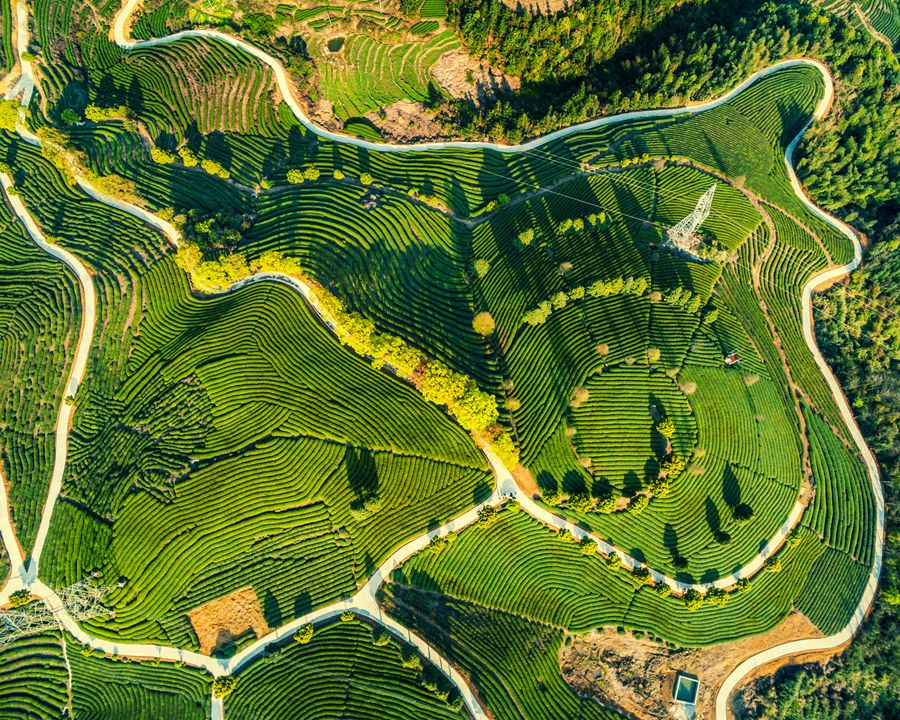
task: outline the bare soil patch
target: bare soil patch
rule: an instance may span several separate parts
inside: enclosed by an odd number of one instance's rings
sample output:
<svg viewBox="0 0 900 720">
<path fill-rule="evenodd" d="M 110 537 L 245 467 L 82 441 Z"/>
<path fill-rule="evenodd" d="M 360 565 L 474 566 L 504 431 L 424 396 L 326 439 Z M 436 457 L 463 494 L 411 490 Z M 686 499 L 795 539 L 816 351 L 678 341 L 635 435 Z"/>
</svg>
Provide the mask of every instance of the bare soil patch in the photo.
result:
<svg viewBox="0 0 900 720">
<path fill-rule="evenodd" d="M 433 119 L 434 113 L 426 108 L 424 104 L 407 100 L 400 100 L 382 108 L 381 112 L 375 111 L 368 113 L 365 117 L 382 132 L 384 136 L 395 141 L 411 143 L 443 137 L 443 127 Z"/>
<path fill-rule="evenodd" d="M 676 672 L 680 670 L 697 676 L 700 682 L 696 711 L 696 718 L 711 720 L 715 717 L 715 697 L 718 688 L 734 667 L 747 658 L 769 647 L 793 640 L 823 636 L 806 617 L 795 612 L 774 629 L 757 637 L 709 647 L 671 649 L 648 640 L 635 638 L 630 634 L 620 635 L 614 630 L 590 634 L 561 649 L 560 664 L 563 676 L 580 695 L 591 697 L 604 704 L 614 703 L 637 717 L 648 720 L 677 717 L 672 691 Z M 792 658 L 767 666 L 762 672 L 770 673 L 796 659 Z M 815 659 L 825 660 L 834 653 L 817 655 Z"/>
<path fill-rule="evenodd" d="M 471 57 L 462 50 L 455 50 L 443 54 L 431 68 L 431 74 L 435 80 L 448 94 L 457 99 L 469 99 L 477 105 L 493 97 L 500 91 L 506 92 L 520 88 L 520 79 L 507 75 L 502 71 Z"/>
<path fill-rule="evenodd" d="M 551 15 L 567 9 L 568 3 L 564 0 L 502 0 L 503 4 L 513 10 L 521 8 L 532 14 L 536 14 Z"/>
<path fill-rule="evenodd" d="M 196 632 L 202 653 L 209 655 L 215 650 L 251 632 L 258 638 L 267 634 L 270 630 L 262 614 L 255 592 L 251 587 L 247 587 L 194 609 L 187 614 Z"/>
<path fill-rule="evenodd" d="M 533 498 L 540 495 L 540 490 L 532 473 L 526 468 L 521 465 L 517 465 L 511 473 L 518 487 L 529 496 Z"/>
</svg>

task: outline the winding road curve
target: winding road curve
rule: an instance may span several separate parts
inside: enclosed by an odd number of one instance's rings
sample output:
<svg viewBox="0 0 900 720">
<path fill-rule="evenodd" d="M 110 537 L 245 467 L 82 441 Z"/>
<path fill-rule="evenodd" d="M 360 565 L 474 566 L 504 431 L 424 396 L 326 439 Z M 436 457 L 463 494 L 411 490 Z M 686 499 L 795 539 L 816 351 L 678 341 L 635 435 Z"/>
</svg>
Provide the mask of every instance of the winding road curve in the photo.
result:
<svg viewBox="0 0 900 720">
<path fill-rule="evenodd" d="M 468 683 L 449 662 L 420 637 L 381 612 L 375 597 L 379 586 L 396 567 L 427 546 L 433 537 L 457 531 L 476 521 L 479 509 L 514 497 L 528 513 L 551 527 L 569 530 L 577 538 L 590 537 L 606 555 L 615 552 L 629 569 L 641 565 L 634 558 L 539 505 L 519 489 L 513 478 L 489 447 L 482 447 L 497 482 L 492 496 L 441 527 L 409 541 L 392 554 L 352 597 L 310 613 L 275 630 L 227 660 L 167 646 L 109 641 L 89 636 L 66 611 L 57 595 L 37 577 L 39 560 L 62 479 L 66 457 L 69 424 L 74 406 L 63 402 L 57 419 L 54 470 L 29 567 L 25 567 L 10 519 L 5 489 L 0 481 L 0 535 L 10 555 L 14 570 L 0 594 L 1 606 L 15 589 L 28 588 L 50 607 L 61 626 L 85 644 L 110 654 L 177 661 L 205 669 L 216 677 L 232 673 L 306 623 L 320 622 L 350 609 L 380 623 L 415 646 L 456 685 L 475 720 L 488 718 Z M 698 112 L 724 103 L 759 79 L 786 67 L 802 65 L 817 67 L 825 81 L 825 93 L 812 118 L 786 149 L 785 159 L 794 191 L 809 210 L 842 232 L 854 245 L 853 261 L 815 275 L 802 288 L 803 337 L 831 389 L 836 402 L 867 467 L 877 506 L 875 559 L 864 594 L 846 628 L 829 637 L 797 641 L 770 648 L 745 660 L 726 678 L 716 698 L 716 718 L 726 720 L 729 696 L 747 674 L 770 661 L 799 653 L 837 648 L 855 634 L 873 601 L 882 562 L 884 523 L 884 502 L 876 461 L 866 444 L 837 381 L 817 347 L 812 326 L 811 298 L 815 287 L 845 275 L 859 265 L 862 249 L 852 229 L 815 206 L 806 196 L 794 172 L 791 160 L 795 147 L 813 120 L 823 119 L 833 100 L 833 83 L 827 68 L 818 61 L 802 58 L 781 62 L 759 71 L 718 99 L 685 107 L 632 112 L 603 118 L 564 129 L 520 145 L 501 145 L 488 142 L 437 142 L 408 145 L 374 143 L 321 129 L 306 117 L 295 97 L 283 67 L 275 58 L 242 40 L 213 30 L 187 31 L 148 41 L 134 42 L 126 38 L 125 27 L 141 0 L 128 0 L 114 20 L 113 33 L 116 42 L 125 49 L 169 43 L 188 37 L 217 39 L 244 50 L 273 69 L 282 96 L 300 122 L 316 134 L 337 141 L 379 151 L 405 152 L 452 148 L 487 149 L 505 153 L 529 150 L 566 136 L 616 122 Z M 83 315 L 81 332 L 65 395 L 74 395 L 83 377 L 94 331 L 96 302 L 91 276 L 81 262 L 67 251 L 47 241 L 19 197 L 9 192 L 12 182 L 8 176 L 0 174 L 0 183 L 12 208 L 38 246 L 67 264 L 77 275 L 82 291 Z M 754 559 L 731 576 L 713 582 L 690 586 L 650 569 L 655 581 L 668 583 L 674 590 L 724 588 L 758 571 L 802 516 L 803 506 L 798 501 L 784 525 Z M 141 208 L 102 193 L 76 174 L 78 185 L 94 199 L 138 217 L 162 232 L 176 246 L 180 235 L 171 224 Z M 35 85 L 31 63 L 20 60 L 21 76 L 6 97 L 22 96 L 20 136 L 37 145 L 40 140 L 24 126 L 25 111 Z M 275 273 L 260 273 L 235 284 L 230 290 L 254 282 L 279 280 L 298 290 L 324 321 L 333 327 L 331 319 L 323 315 L 315 291 L 298 279 Z M 27 4 L 18 0 L 16 18 L 18 48 L 28 47 Z M 212 699 L 212 718 L 223 718 L 222 702 Z"/>
</svg>

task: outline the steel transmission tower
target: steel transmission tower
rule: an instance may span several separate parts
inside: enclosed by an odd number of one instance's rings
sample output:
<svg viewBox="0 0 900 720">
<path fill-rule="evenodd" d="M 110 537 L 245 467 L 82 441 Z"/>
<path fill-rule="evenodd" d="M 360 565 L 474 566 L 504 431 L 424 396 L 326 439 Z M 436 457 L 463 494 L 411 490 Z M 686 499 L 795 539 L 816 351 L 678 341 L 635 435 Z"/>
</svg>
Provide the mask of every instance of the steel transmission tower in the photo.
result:
<svg viewBox="0 0 900 720">
<path fill-rule="evenodd" d="M 699 199 L 693 211 L 674 226 L 668 229 L 666 236 L 669 243 L 683 251 L 696 256 L 696 250 L 700 242 L 695 233 L 709 215 L 716 187 L 714 183 Z"/>
<path fill-rule="evenodd" d="M 0 647 L 26 635 L 39 633 L 45 630 L 58 627 L 53 611 L 44 601 L 39 600 L 30 602 L 19 608 L 0 611 Z M 102 601 L 111 588 L 93 585 L 89 580 L 85 579 L 62 590 L 58 593 L 63 609 L 76 620 L 82 621 L 103 615 L 112 615 L 111 611 L 103 605 Z"/>
</svg>

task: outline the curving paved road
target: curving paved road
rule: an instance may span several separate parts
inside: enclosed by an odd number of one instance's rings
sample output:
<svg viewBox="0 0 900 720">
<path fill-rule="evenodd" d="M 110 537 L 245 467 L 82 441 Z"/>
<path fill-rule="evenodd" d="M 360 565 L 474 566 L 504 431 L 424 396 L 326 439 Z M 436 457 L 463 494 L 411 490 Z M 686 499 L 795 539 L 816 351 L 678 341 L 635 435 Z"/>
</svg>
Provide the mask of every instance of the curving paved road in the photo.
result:
<svg viewBox="0 0 900 720">
<path fill-rule="evenodd" d="M 117 45 L 125 50 L 143 48 L 172 43 L 189 38 L 203 38 L 217 40 L 238 48 L 261 61 L 272 69 L 282 97 L 300 123 L 318 136 L 337 142 L 372 150 L 390 152 L 418 152 L 451 148 L 491 150 L 502 153 L 512 153 L 528 151 L 572 134 L 630 120 L 666 117 L 687 113 L 694 113 L 713 108 L 731 99 L 758 80 L 783 68 L 802 65 L 819 67 L 827 85 L 826 96 L 833 94 L 831 77 L 826 67 L 818 61 L 805 58 L 781 61 L 752 74 L 726 94 L 713 100 L 678 107 L 628 112 L 599 118 L 558 130 L 525 143 L 513 145 L 483 141 L 438 141 L 409 144 L 374 142 L 324 129 L 308 118 L 297 100 L 286 70 L 280 61 L 263 50 L 241 39 L 219 31 L 206 29 L 186 30 L 155 39 L 136 41 L 130 38 L 126 29 L 133 13 L 141 4 L 143 0 L 127 0 L 114 19 L 112 35 Z"/>
<path fill-rule="evenodd" d="M 500 503 L 507 497 L 515 497 L 526 511 L 546 524 L 571 531 L 578 538 L 590 536 L 604 553 L 615 552 L 629 568 L 640 565 L 631 556 L 538 505 L 521 491 L 490 448 L 482 447 L 498 482 L 494 494 L 486 501 L 439 528 L 406 543 L 387 559 L 352 598 L 307 614 L 268 634 L 226 661 L 175 648 L 149 644 L 125 644 L 94 638 L 85 633 L 65 610 L 56 594 L 37 579 L 38 562 L 61 483 L 67 448 L 68 426 L 73 407 L 63 403 L 57 421 L 54 471 L 31 563 L 20 579 L 10 581 L 0 594 L 0 600 L 8 596 L 11 587 L 26 586 L 47 603 L 62 626 L 84 643 L 108 653 L 180 661 L 203 668 L 215 676 L 233 672 L 265 650 L 269 644 L 283 638 L 305 623 L 323 621 L 349 608 L 377 621 L 413 644 L 457 685 L 470 711 L 477 720 L 487 717 L 473 692 L 452 665 L 421 638 L 381 612 L 375 599 L 376 590 L 393 569 L 428 545 L 432 537 L 459 530 L 477 520 L 477 512 L 483 505 Z M 727 677 L 716 698 L 716 715 L 721 720 L 727 717 L 728 696 L 751 670 L 772 660 L 800 652 L 836 648 L 854 635 L 872 602 L 880 573 L 884 526 L 884 502 L 875 460 L 865 443 L 836 380 L 818 350 L 812 329 L 811 298 L 813 290 L 824 282 L 840 277 L 858 266 L 861 256 L 860 243 L 850 228 L 813 205 L 804 194 L 791 165 L 792 153 L 809 123 L 788 146 L 785 157 L 794 191 L 811 211 L 843 232 L 854 243 L 854 261 L 812 277 L 803 288 L 803 336 L 830 386 L 850 432 L 866 462 L 878 506 L 875 562 L 864 594 L 851 621 L 842 631 L 830 637 L 789 643 L 769 649 L 746 660 Z M 567 135 L 626 120 L 669 116 L 709 109 L 729 100 L 755 81 L 785 67 L 803 65 L 817 67 L 825 80 L 825 93 L 813 116 L 821 120 L 833 101 L 833 83 L 826 67 L 817 61 L 803 58 L 778 63 L 754 74 L 721 98 L 687 107 L 633 112 L 607 117 L 567 128 L 521 145 L 502 145 L 486 142 L 440 142 L 411 145 L 375 143 L 322 130 L 306 117 L 294 96 L 283 67 L 275 58 L 242 40 L 211 30 L 186 31 L 150 41 L 132 42 L 125 37 L 125 25 L 140 0 L 129 0 L 114 20 L 113 34 L 117 43 L 124 48 L 147 47 L 193 37 L 217 39 L 244 50 L 272 68 L 283 97 L 300 122 L 316 134 L 340 142 L 381 151 L 407 152 L 457 147 L 512 152 L 529 150 Z M 36 244 L 71 267 L 80 280 L 84 306 L 82 327 L 76 359 L 70 374 L 67 394 L 74 394 L 83 376 L 94 327 L 96 301 L 91 277 L 82 264 L 68 252 L 46 241 L 18 196 L 6 195 Z M 77 183 L 93 198 L 141 218 L 164 233 L 176 245 L 180 237 L 172 225 L 142 209 L 102 193 L 76 175 Z M 761 554 L 736 574 L 695 588 L 726 587 L 755 571 L 778 546 L 803 512 L 796 504 L 789 518 Z M 241 281 L 237 287 L 261 280 L 278 279 L 299 290 L 317 313 L 322 311 L 314 292 L 304 283 L 283 275 L 268 272 Z M 0 493 L 0 534 L 7 548 L 17 548 L 8 512 L 1 512 L 7 504 L 4 488 Z M 22 61 L 22 76 L 13 89 L 23 93 L 23 108 L 27 106 L 34 87 L 32 64 Z M 27 5 L 17 0 L 17 36 L 20 48 L 27 47 Z M 681 591 L 689 587 L 650 569 L 655 580 Z M 18 132 L 29 142 L 40 143 L 23 125 Z M 212 701 L 213 716 L 223 716 L 222 702 Z M 4 191 L 12 185 L 8 177 L 1 176 Z"/>
<path fill-rule="evenodd" d="M 745 660 L 726 677 L 716 696 L 716 720 L 727 720 L 730 697 L 744 678 L 760 667 L 773 661 L 802 653 L 835 649 L 851 639 L 859 628 L 873 603 L 882 566 L 885 525 L 885 502 L 877 463 L 860 430 L 847 400 L 835 376 L 826 362 L 816 342 L 813 326 L 812 295 L 816 288 L 846 275 L 859 266 L 862 256 L 862 248 L 858 237 L 849 226 L 819 208 L 809 200 L 794 170 L 792 162 L 793 154 L 802 136 L 811 124 L 812 119 L 798 134 L 785 150 L 785 161 L 793 190 L 809 211 L 841 232 L 853 243 L 854 259 L 845 265 L 825 270 L 809 279 L 802 289 L 802 328 L 804 340 L 829 386 L 837 406 L 854 442 L 864 461 L 876 503 L 876 523 L 874 543 L 874 560 L 864 592 L 848 624 L 836 634 L 822 638 L 793 641 L 767 649 Z M 833 88 L 816 108 L 813 119 L 821 120 L 829 110 L 833 97 Z"/>
<path fill-rule="evenodd" d="M 44 251 L 66 264 L 77 275 L 82 295 L 82 320 L 75 357 L 64 393 L 64 400 L 60 407 L 55 427 L 54 461 L 49 489 L 28 567 L 22 580 L 27 584 L 36 579 L 39 559 L 46 539 L 54 506 L 62 486 L 62 480 L 66 465 L 69 425 L 75 406 L 65 401 L 65 397 L 75 395 L 83 378 L 88 359 L 96 321 L 96 298 L 92 279 L 84 265 L 68 251 L 47 241 L 19 196 L 9 192 L 13 185 L 11 178 L 5 173 L 0 173 L 0 184 L 12 209 L 34 242 Z M 4 538 L 12 529 L 3 527 Z"/>
</svg>

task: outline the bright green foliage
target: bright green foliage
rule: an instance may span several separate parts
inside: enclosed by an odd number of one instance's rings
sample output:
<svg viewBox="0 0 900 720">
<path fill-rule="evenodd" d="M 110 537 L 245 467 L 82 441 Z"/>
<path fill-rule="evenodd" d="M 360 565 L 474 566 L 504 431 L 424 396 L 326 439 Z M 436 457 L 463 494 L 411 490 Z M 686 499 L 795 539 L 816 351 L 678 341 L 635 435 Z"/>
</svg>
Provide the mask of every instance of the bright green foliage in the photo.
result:
<svg viewBox="0 0 900 720">
<path fill-rule="evenodd" d="M 630 572 L 621 567 L 615 554 L 612 564 L 597 555 L 583 555 L 579 544 L 556 542 L 554 533 L 524 513 L 500 512 L 494 526 L 487 529 L 476 525 L 459 533 L 458 539 L 437 557 L 416 556 L 405 564 L 396 579 L 399 584 L 412 584 L 431 593 L 450 588 L 452 597 L 516 614 L 577 633 L 603 626 L 621 626 L 644 630 L 681 644 L 700 645 L 756 635 L 776 625 L 792 611 L 803 582 L 825 548 L 811 532 L 803 530 L 804 541 L 798 547 L 781 550 L 783 570 L 778 574 L 760 573 L 746 592 L 731 594 L 725 607 L 706 602 L 697 610 L 688 610 L 680 596 L 663 597 L 653 588 L 638 583 Z M 821 617 L 836 622 L 846 622 L 848 609 L 833 604 Z M 840 580 L 822 579 L 834 588 Z M 561 577 L 568 579 L 562 590 L 557 580 Z"/>
<path fill-rule="evenodd" d="M 490 313 L 485 311 L 477 314 L 473 320 L 473 328 L 479 335 L 486 336 L 491 335 L 495 328 L 495 323 Z"/>
<path fill-rule="evenodd" d="M 18 119 L 19 103 L 15 100 L 4 100 L 0 99 L 0 129 L 14 132 L 16 123 Z"/>
<path fill-rule="evenodd" d="M 151 148 L 151 157 L 153 161 L 159 164 L 172 164 L 175 160 L 175 155 L 158 147 Z"/>
<path fill-rule="evenodd" d="M 183 271 L 159 251 L 159 237 L 135 219 L 99 204 L 76 191 L 50 192 L 42 183 L 56 172 L 36 151 L 24 147 L 17 160 L 30 169 L 20 191 L 48 233 L 60 233 L 94 270 L 106 324 L 96 341 L 90 389 L 79 403 L 70 440 L 65 499 L 58 502 L 41 566 L 44 579 L 59 588 L 82 578 L 84 567 L 100 568 L 105 578 L 129 580 L 109 598 L 117 617 L 94 621 L 90 632 L 188 646 L 194 643 L 184 612 L 251 583 L 272 626 L 354 590 L 378 562 L 427 523 L 457 514 L 487 489 L 484 459 L 459 427 L 414 392 L 342 348 L 310 314 L 297 292 L 270 281 L 210 300 L 191 296 Z M 122 295 L 117 272 L 132 273 L 126 288 L 140 288 L 147 310 L 134 316 L 131 295 Z M 178 517 L 191 517 L 190 531 L 169 535 Z M 363 519 L 353 514 L 364 507 L 371 510 Z"/>
<path fill-rule="evenodd" d="M 676 429 L 674 422 L 669 418 L 664 418 L 656 424 L 656 429 L 664 438 L 670 439 L 675 435 Z"/>
<path fill-rule="evenodd" d="M 682 601 L 687 609 L 690 611 L 695 611 L 702 607 L 705 601 L 705 596 L 700 592 L 692 588 L 683 593 Z"/>
<path fill-rule="evenodd" d="M 156 234 L 67 190 L 32 150 L 16 143 L 17 162 L 29 170 L 21 191 L 45 227 L 92 265 L 105 318 L 75 419 L 65 495 L 57 507 L 42 573 L 59 586 L 94 568 L 129 583 L 113 596 L 117 618 L 90 627 L 99 634 L 192 644 L 183 613 L 242 584 L 252 584 L 272 625 L 351 592 L 392 548 L 485 495 L 484 463 L 463 431 L 388 373 L 374 371 L 358 354 L 383 362 L 382 346 L 420 350 L 400 365 L 469 427 L 498 416 L 488 400 L 507 392 L 521 404 L 511 412 L 523 462 L 550 498 L 621 547 L 641 549 L 650 566 L 693 580 L 716 576 L 747 560 L 781 522 L 799 490 L 801 445 L 789 387 L 747 267 L 762 257 L 761 284 L 798 381 L 818 413 L 833 420 L 834 408 L 800 339 L 796 290 L 828 258 L 792 216 L 815 231 L 835 262 L 848 259 L 849 246 L 801 207 L 788 186 L 781 151 L 821 95 L 821 83 L 807 67 L 777 72 L 719 109 L 669 121 L 607 125 L 560 141 L 553 149 L 580 163 L 630 164 L 620 177 L 581 174 L 531 155 L 458 150 L 408 154 L 365 153 L 307 135 L 271 98 L 271 75 L 233 48 L 196 38 L 123 56 L 100 35 L 93 37 L 112 63 L 84 52 L 90 93 L 104 71 L 123 89 L 139 82 L 144 97 L 130 108 L 152 138 L 167 132 L 196 150 L 171 168 L 150 163 L 134 132 L 118 122 L 81 130 L 71 138 L 99 168 L 133 178 L 151 206 L 195 209 L 238 217 L 224 243 L 204 245 L 216 283 L 244 275 L 266 251 L 282 252 L 346 307 L 350 353 L 337 345 L 291 290 L 269 281 L 218 298 L 194 298 Z M 801 530 L 803 541 L 782 551 L 782 573 L 762 573 L 751 589 L 720 607 L 708 602 L 693 613 L 570 542 L 543 543 L 499 513 L 438 552 L 413 560 L 406 579 L 553 625 L 583 631 L 608 624 L 649 629 L 679 643 L 741 638 L 772 627 L 790 611 L 823 547 L 819 533 L 862 558 L 867 549 L 830 522 Z M 725 266 L 692 263 L 661 248 L 658 229 L 683 217 L 711 180 L 697 169 L 644 163 L 644 155 L 692 157 L 735 178 L 786 212 L 773 211 L 781 251 L 764 256 L 769 231 L 741 192 L 722 184 L 705 230 L 737 259 Z M 583 443 L 609 448 L 612 423 L 596 410 L 604 395 L 592 392 L 580 408 L 568 407 L 574 388 L 603 382 L 620 380 L 637 402 L 611 398 L 618 420 L 641 413 L 640 457 L 582 451 Z M 642 513 L 586 513 L 594 497 L 636 496 L 675 457 L 690 463 Z M 173 93 L 158 67 L 162 55 L 235 90 L 213 101 Z M 311 166 L 326 174 L 339 170 L 378 190 L 350 182 L 278 183 L 285 169 Z M 823 627 L 846 618 L 846 600 L 816 606 L 811 596 L 838 597 L 819 586 L 806 592 L 810 612 Z M 649 407 L 661 387 L 664 414 L 676 423 L 669 457 Z M 574 717 L 570 695 L 546 672 L 555 699 L 546 717 Z M 221 160 L 237 182 L 183 169 L 201 157 Z M 465 219 L 489 205 L 493 211 L 461 223 L 408 195 L 413 187 Z M 484 308 L 496 322 L 490 344 L 478 336 L 471 324 L 474 308 Z M 570 197 L 610 209 L 603 223 L 582 217 Z M 523 248 L 517 236 L 527 226 L 541 235 L 541 247 Z M 68 70 L 47 81 L 49 102 L 60 95 Z M 557 192 L 520 196 L 520 179 Z M 838 464 L 835 488 L 855 471 L 849 460 Z M 741 365 L 725 370 L 721 357 L 734 349 Z M 183 252 L 180 262 L 199 271 L 204 260 Z M 276 182 L 271 191 L 251 195 L 263 176 Z M 473 257 L 489 264 L 484 273 L 470 271 Z M 844 580 L 856 572 L 838 557 Z"/>
<path fill-rule="evenodd" d="M 467 380 L 465 376 L 455 372 L 439 361 L 432 361 L 427 365 L 425 377 L 422 382 L 420 390 L 425 399 L 436 404 L 449 406 L 453 405 L 461 399 L 467 390 Z"/>
<path fill-rule="evenodd" d="M 513 440 L 509 433 L 503 432 L 493 441 L 492 446 L 498 456 L 506 467 L 511 470 L 518 464 L 519 456 L 518 449 L 516 448 Z"/>
<path fill-rule="evenodd" d="M 294 635 L 294 640 L 301 645 L 307 644 L 312 640 L 314 633 L 314 627 L 310 624 L 306 624 L 299 628 Z"/>
<path fill-rule="evenodd" d="M 235 678 L 230 675 L 218 677 L 213 681 L 212 690 L 213 697 L 220 698 L 226 697 L 233 692 L 236 684 Z"/>
<path fill-rule="evenodd" d="M 451 31 L 445 30 L 426 39 L 405 43 L 389 43 L 361 34 L 351 34 L 346 37 L 337 62 L 325 55 L 321 63 L 320 84 L 322 95 L 332 101 L 335 115 L 342 120 L 359 117 L 404 98 L 415 101 L 430 101 L 429 84 L 433 84 L 428 71 L 441 55 L 459 47 L 458 39 Z"/>
<path fill-rule="evenodd" d="M 10 594 L 9 599 L 9 606 L 12 608 L 19 608 L 29 603 L 31 599 L 31 592 L 28 590 L 23 588 Z"/>
<path fill-rule="evenodd" d="M 120 119 L 127 117 L 128 113 L 128 108 L 123 105 L 104 107 L 100 107 L 94 104 L 90 104 L 84 109 L 86 119 L 95 122 Z"/>
<path fill-rule="evenodd" d="M 199 164 L 200 160 L 192 150 L 186 147 L 182 147 L 177 151 L 182 160 L 183 164 L 187 167 L 193 167 Z"/>
<path fill-rule="evenodd" d="M 442 596 L 433 597 L 409 587 L 389 586 L 385 594 L 390 612 L 437 647 L 442 654 L 458 665 L 470 676 L 479 678 L 479 694 L 493 716 L 499 720 L 520 720 L 523 716 L 535 720 L 557 720 L 561 718 L 580 718 L 584 720 L 616 720 L 622 716 L 595 702 L 579 698 L 561 676 L 557 657 L 564 638 L 560 629 L 516 615 Z"/>
<path fill-rule="evenodd" d="M 479 432 L 487 429 L 498 419 L 498 410 L 496 397 L 479 389 L 473 381 L 469 380 L 463 395 L 452 408 L 452 412 L 462 427 L 473 432 Z"/>
<path fill-rule="evenodd" d="M 218 162 L 207 158 L 203 158 L 200 163 L 201 167 L 208 173 L 224 179 L 230 178 L 230 173 Z"/>
<path fill-rule="evenodd" d="M 629 501 L 627 508 L 628 512 L 637 515 L 642 513 L 648 506 L 650 499 L 649 495 L 641 493 L 635 496 Z"/>
</svg>

